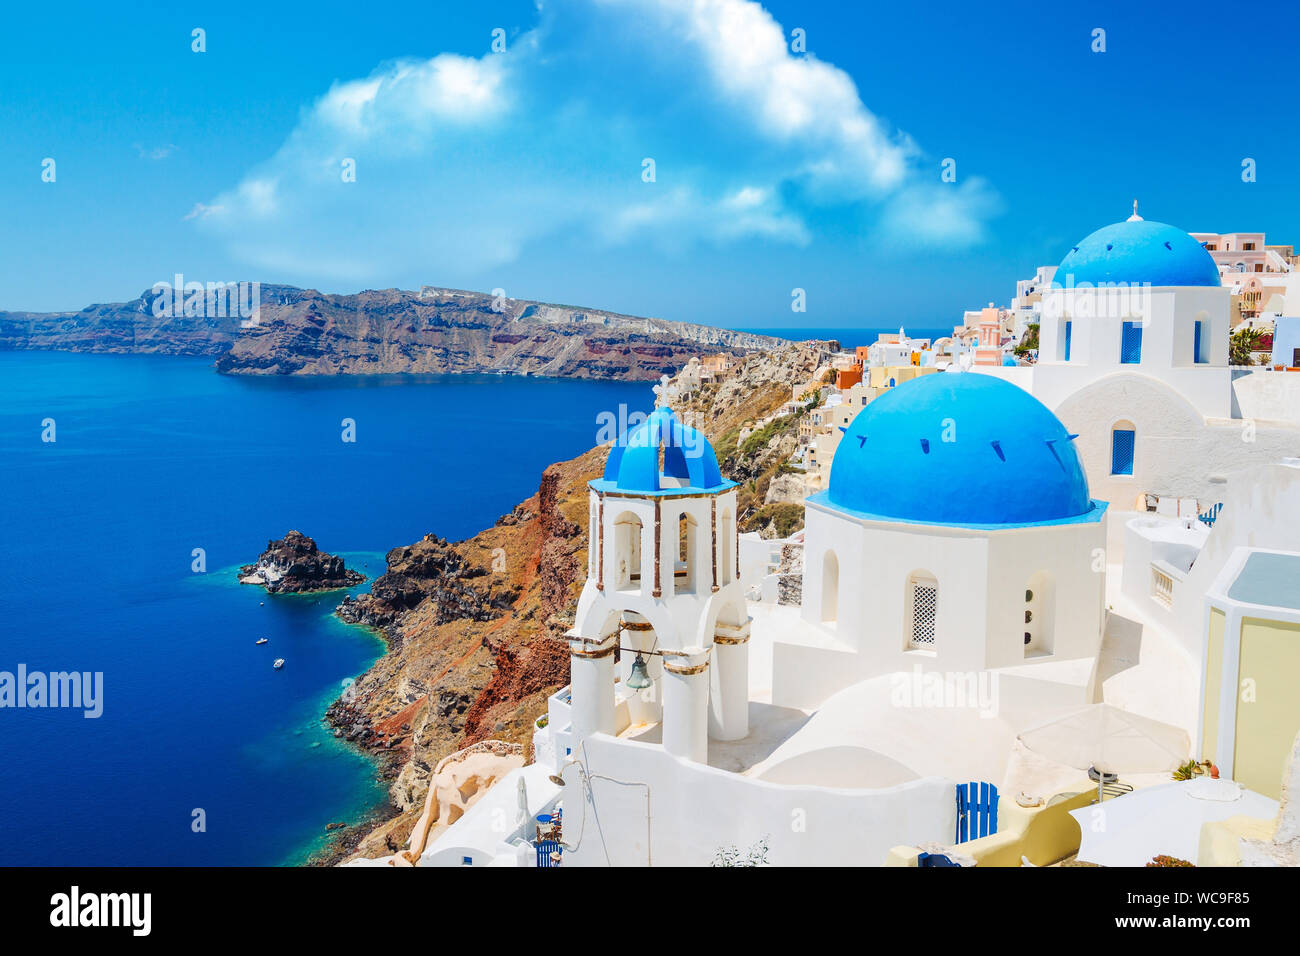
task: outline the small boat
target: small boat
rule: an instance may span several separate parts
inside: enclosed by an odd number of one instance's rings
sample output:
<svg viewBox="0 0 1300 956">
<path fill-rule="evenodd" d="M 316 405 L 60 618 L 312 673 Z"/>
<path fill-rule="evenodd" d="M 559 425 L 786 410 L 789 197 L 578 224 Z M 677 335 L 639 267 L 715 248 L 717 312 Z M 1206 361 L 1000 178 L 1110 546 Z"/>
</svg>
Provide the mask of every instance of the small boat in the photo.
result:
<svg viewBox="0 0 1300 956">
<path fill-rule="evenodd" d="M 264 638 L 258 639 L 255 643 L 258 645 L 260 645 L 268 643 L 268 638 L 262 637 Z"/>
<path fill-rule="evenodd" d="M 281 669 L 285 663 L 284 659 L 276 659 L 273 664 L 274 669 Z"/>
</svg>

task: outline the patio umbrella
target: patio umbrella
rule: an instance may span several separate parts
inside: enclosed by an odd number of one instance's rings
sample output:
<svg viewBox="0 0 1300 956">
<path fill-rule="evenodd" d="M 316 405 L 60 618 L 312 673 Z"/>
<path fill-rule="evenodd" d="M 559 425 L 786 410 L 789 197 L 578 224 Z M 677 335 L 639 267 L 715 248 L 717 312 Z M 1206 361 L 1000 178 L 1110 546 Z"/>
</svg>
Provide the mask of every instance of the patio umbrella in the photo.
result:
<svg viewBox="0 0 1300 956">
<path fill-rule="evenodd" d="M 518 780 L 517 795 L 517 825 L 525 827 L 531 818 L 529 809 L 527 790 L 525 780 L 521 773 Z"/>
<path fill-rule="evenodd" d="M 1027 749 L 1053 761 L 1082 769 L 1095 769 L 1098 779 L 1098 803 L 1102 798 L 1102 787 L 1106 774 L 1133 773 L 1150 773 L 1172 770 L 1187 760 L 1190 743 L 1189 735 L 1180 728 L 1128 712 L 1105 703 L 1097 703 L 1022 732 L 1018 738 Z"/>
<path fill-rule="evenodd" d="M 1268 819 L 1278 814 L 1278 802 L 1242 787 L 1234 781 L 1201 777 L 1185 782 L 1175 782 L 1141 789 L 1106 802 L 1100 829 L 1095 827 L 1094 808 L 1081 808 L 1070 812 L 1080 824 L 1082 836 L 1078 859 L 1104 866 L 1143 866 L 1156 856 L 1166 855 L 1191 862 L 1197 860 L 1202 824 L 1240 816 Z"/>
</svg>

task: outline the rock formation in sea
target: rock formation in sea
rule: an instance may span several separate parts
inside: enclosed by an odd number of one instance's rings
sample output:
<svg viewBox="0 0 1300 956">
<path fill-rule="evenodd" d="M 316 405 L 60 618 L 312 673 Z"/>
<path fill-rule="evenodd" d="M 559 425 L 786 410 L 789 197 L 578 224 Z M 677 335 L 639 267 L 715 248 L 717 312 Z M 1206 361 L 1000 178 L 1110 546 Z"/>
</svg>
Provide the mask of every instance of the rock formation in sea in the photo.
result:
<svg viewBox="0 0 1300 956">
<path fill-rule="evenodd" d="M 341 557 L 320 551 L 314 540 L 298 531 L 294 530 L 287 533 L 283 539 L 269 541 L 266 549 L 255 564 L 242 566 L 238 573 L 240 583 L 264 586 L 268 593 L 296 593 L 332 590 L 354 586 L 365 580 L 365 576 L 355 570 L 347 569 Z"/>
<path fill-rule="evenodd" d="M 33 349 L 213 356 L 221 373 L 263 375 L 320 375 L 400 373 L 501 373 L 555 377 L 652 380 L 681 368 L 691 357 L 724 351 L 736 357 L 776 346 L 780 339 L 686 323 L 432 287 L 416 292 L 389 288 L 342 296 L 269 283 L 261 286 L 256 320 L 206 307 L 189 316 L 172 309 L 159 316 L 152 289 L 131 302 L 93 305 L 72 313 L 0 312 L 0 350 Z"/>
<path fill-rule="evenodd" d="M 425 807 L 432 772 L 442 758 L 479 741 L 493 739 L 522 744 L 530 760 L 532 733 L 548 696 L 568 681 L 569 652 L 562 635 L 571 627 L 586 568 L 587 481 L 601 475 L 608 449 L 603 446 L 544 470 L 537 493 L 470 539 L 452 543 L 432 535 L 387 553 L 387 572 L 373 582 L 371 592 L 342 602 L 337 613 L 343 620 L 378 628 L 389 650 L 330 707 L 327 716 L 336 733 L 374 754 L 390 783 L 391 815 L 362 834 L 359 826 L 321 862 L 336 862 L 351 854 L 386 856 L 405 844 Z M 753 427 L 788 401 L 793 386 L 807 382 L 831 352 L 826 346 L 789 345 L 747 357 L 725 381 L 693 388 L 688 395 L 670 388 L 674 408 L 713 441 L 724 475 L 743 482 L 739 496 L 741 530 L 760 530 L 773 523 L 772 508 L 798 512 L 801 527 L 802 503 L 766 504 L 768 488 L 788 458 L 800 415 L 780 417 L 772 427 Z"/>
</svg>

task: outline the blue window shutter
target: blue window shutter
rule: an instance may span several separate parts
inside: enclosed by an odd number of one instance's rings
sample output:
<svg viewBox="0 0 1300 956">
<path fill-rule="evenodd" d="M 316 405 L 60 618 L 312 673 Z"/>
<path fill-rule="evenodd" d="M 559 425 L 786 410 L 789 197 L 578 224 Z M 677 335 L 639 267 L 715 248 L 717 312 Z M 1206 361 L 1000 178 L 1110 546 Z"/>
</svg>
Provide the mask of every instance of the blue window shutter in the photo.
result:
<svg viewBox="0 0 1300 956">
<path fill-rule="evenodd" d="M 1121 364 L 1139 364 L 1141 360 L 1142 336 L 1142 328 L 1140 324 L 1135 322 L 1124 322 L 1121 347 Z"/>
<path fill-rule="evenodd" d="M 1072 322 L 1066 320 L 1064 334 L 1064 359 L 1066 362 L 1070 361 L 1071 355 L 1072 333 Z"/>
<path fill-rule="evenodd" d="M 1202 321 L 1196 320 L 1194 330 L 1194 363 L 1202 363 Z"/>
<path fill-rule="evenodd" d="M 1135 430 L 1115 429 L 1112 433 L 1112 460 L 1111 475 L 1133 475 L 1135 438 Z"/>
</svg>

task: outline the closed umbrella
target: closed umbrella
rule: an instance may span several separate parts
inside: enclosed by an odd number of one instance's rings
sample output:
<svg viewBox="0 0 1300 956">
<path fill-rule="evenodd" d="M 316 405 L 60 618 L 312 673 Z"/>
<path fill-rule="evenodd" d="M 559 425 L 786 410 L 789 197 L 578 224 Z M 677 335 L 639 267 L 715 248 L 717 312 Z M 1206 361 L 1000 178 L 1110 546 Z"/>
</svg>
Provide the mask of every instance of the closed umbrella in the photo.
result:
<svg viewBox="0 0 1300 956">
<path fill-rule="evenodd" d="M 527 825 L 531 818 L 528 802 L 527 790 L 525 780 L 522 774 L 518 778 L 517 795 L 517 825 L 522 827 Z"/>
<path fill-rule="evenodd" d="M 1102 787 L 1107 774 L 1152 773 L 1173 770 L 1188 759 L 1190 740 L 1185 730 L 1102 703 L 1097 703 L 1022 732 L 1018 738 L 1027 749 L 1051 760 L 1081 769 L 1095 769 L 1098 779 L 1098 803 L 1102 798 Z"/>
</svg>

